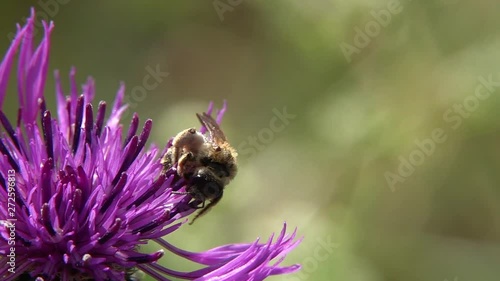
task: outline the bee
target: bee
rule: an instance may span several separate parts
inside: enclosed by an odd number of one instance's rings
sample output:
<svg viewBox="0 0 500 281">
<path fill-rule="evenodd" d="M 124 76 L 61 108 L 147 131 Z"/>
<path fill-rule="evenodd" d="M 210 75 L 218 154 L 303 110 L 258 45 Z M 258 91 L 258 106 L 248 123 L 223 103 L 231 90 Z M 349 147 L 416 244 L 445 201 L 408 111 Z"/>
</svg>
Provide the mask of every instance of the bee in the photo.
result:
<svg viewBox="0 0 500 281">
<path fill-rule="evenodd" d="M 207 212 L 221 200 L 224 188 L 235 176 L 237 172 L 237 151 L 229 144 L 225 135 L 217 123 L 210 115 L 205 113 L 196 115 L 200 122 L 208 130 L 208 137 L 194 128 L 189 128 L 177 134 L 174 138 L 171 146 L 162 158 L 163 172 L 175 167 L 177 174 L 186 181 L 186 192 L 176 192 L 176 194 L 190 194 L 193 198 L 203 202 L 196 208 L 201 209 L 189 224 L 191 224 L 199 217 Z M 210 202 L 205 204 L 208 199 Z"/>
</svg>

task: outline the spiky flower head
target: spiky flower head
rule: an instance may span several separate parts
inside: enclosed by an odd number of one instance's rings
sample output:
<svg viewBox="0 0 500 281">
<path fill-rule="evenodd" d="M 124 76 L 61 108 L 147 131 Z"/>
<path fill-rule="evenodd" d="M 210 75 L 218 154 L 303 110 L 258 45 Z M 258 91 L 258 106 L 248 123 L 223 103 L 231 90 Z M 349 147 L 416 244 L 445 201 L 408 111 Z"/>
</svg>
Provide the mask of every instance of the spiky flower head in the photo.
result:
<svg viewBox="0 0 500 281">
<path fill-rule="evenodd" d="M 161 150 L 153 145 L 146 150 L 145 145 L 152 129 L 152 120 L 145 120 L 139 133 L 140 124 L 138 115 L 134 114 L 124 139 L 122 133 L 121 117 L 127 106 L 123 102 L 125 87 L 121 84 L 109 114 L 106 118 L 107 104 L 103 101 L 93 105 L 95 93 L 94 82 L 90 77 L 80 91 L 77 86 L 74 68 L 70 74 L 70 89 L 66 96 L 59 75 L 55 72 L 57 109 L 55 114 L 46 108 L 44 94 L 53 24 L 44 23 L 44 37 L 35 49 L 33 40 L 35 15 L 34 10 L 24 26 L 18 26 L 17 33 L 0 66 L 0 122 L 3 128 L 0 137 L 0 280 L 123 280 L 132 279 L 131 271 L 139 269 L 158 280 L 168 280 L 169 276 L 190 280 L 261 280 L 270 275 L 289 273 L 299 269 L 298 265 L 280 267 L 283 257 L 301 241 L 295 239 L 295 232 L 286 236 L 286 225 L 274 242 L 272 236 L 267 243 L 235 244 L 223 246 L 200 253 L 189 252 L 177 248 L 167 242 L 164 237 L 181 227 L 194 210 L 189 203 L 193 199 L 188 195 L 172 194 L 184 186 L 171 169 L 162 175 L 160 162 Z M 138 246 L 154 240 L 163 248 L 205 267 L 192 272 L 179 272 L 156 263 L 164 253 L 163 249 L 150 253 L 142 253 Z M 18 53 L 17 88 L 19 103 L 16 123 L 11 122 L 4 112 L 7 87 L 16 53 Z M 219 112 L 217 119 L 220 123 L 226 107 Z"/>
</svg>

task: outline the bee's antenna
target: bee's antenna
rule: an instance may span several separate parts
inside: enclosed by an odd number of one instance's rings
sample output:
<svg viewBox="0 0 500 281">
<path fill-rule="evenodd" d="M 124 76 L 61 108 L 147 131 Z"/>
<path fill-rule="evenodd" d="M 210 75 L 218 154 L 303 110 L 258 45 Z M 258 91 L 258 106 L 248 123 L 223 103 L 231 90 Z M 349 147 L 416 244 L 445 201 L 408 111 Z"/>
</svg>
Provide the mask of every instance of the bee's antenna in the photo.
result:
<svg viewBox="0 0 500 281">
<path fill-rule="evenodd" d="M 219 196 L 215 198 L 200 211 L 199 211 L 189 224 L 190 225 L 192 225 L 196 219 L 200 217 L 206 213 L 207 212 L 220 201 L 222 197 L 222 192 Z"/>
</svg>

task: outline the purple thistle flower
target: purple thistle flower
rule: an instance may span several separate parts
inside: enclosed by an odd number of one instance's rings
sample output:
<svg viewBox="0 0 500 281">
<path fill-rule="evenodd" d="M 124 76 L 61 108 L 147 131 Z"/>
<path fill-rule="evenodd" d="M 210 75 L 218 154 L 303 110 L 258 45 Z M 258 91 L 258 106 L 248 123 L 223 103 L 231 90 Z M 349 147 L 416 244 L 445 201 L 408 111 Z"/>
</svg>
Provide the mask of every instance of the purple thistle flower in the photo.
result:
<svg viewBox="0 0 500 281">
<path fill-rule="evenodd" d="M 152 121 L 147 119 L 138 135 L 139 117 L 134 114 L 124 140 L 120 119 L 127 105 L 122 104 L 125 90 L 124 85 L 120 87 L 108 118 L 105 117 L 107 105 L 101 101 L 95 109 L 92 105 L 94 97 L 94 82 L 90 77 L 79 94 L 73 69 L 70 74 L 70 94 L 66 98 L 62 89 L 59 73 L 55 72 L 57 104 L 57 116 L 45 108 L 44 89 L 47 74 L 52 24 L 44 23 L 44 36 L 37 48 L 33 49 L 34 15 L 33 11 L 25 26 L 18 26 L 18 31 L 0 66 L 0 122 L 4 130 L 0 136 L 0 225 L 0 280 L 126 280 L 132 278 L 130 273 L 137 268 L 159 280 L 168 280 L 169 276 L 190 280 L 261 280 L 271 275 L 290 273 L 299 270 L 299 265 L 280 267 L 281 260 L 301 241 L 295 239 L 296 231 L 286 236 L 286 224 L 274 242 L 272 236 L 266 243 L 236 244 L 223 246 L 200 253 L 189 252 L 177 248 L 165 241 L 162 237 L 176 230 L 186 222 L 186 217 L 194 211 L 190 204 L 191 196 L 171 193 L 184 186 L 173 170 L 161 175 L 160 152 L 153 144 L 147 151 L 144 147 L 152 129 Z M 192 272 L 179 272 L 156 264 L 163 254 L 163 250 L 148 254 L 140 252 L 138 246 L 152 239 L 169 251 L 206 267 Z M 17 79 L 19 106 L 16 124 L 12 123 L 3 112 L 8 81 L 15 55 L 19 53 Z M 216 117 L 219 124 L 226 109 L 225 105 Z M 212 103 L 207 113 L 212 112 Z"/>
</svg>

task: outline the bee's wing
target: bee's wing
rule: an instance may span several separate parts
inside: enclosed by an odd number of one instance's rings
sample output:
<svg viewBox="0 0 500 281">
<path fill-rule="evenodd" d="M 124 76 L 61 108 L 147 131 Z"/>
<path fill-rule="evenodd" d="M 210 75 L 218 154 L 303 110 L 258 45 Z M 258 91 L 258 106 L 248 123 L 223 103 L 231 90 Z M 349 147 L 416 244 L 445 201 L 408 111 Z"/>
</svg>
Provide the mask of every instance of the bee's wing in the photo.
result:
<svg viewBox="0 0 500 281">
<path fill-rule="evenodd" d="M 215 120 L 209 115 L 205 113 L 203 113 L 203 115 L 196 113 L 197 116 L 202 125 L 204 125 L 207 129 L 213 142 L 217 144 L 221 144 L 227 141 L 225 136 L 224 134 Z"/>
</svg>

